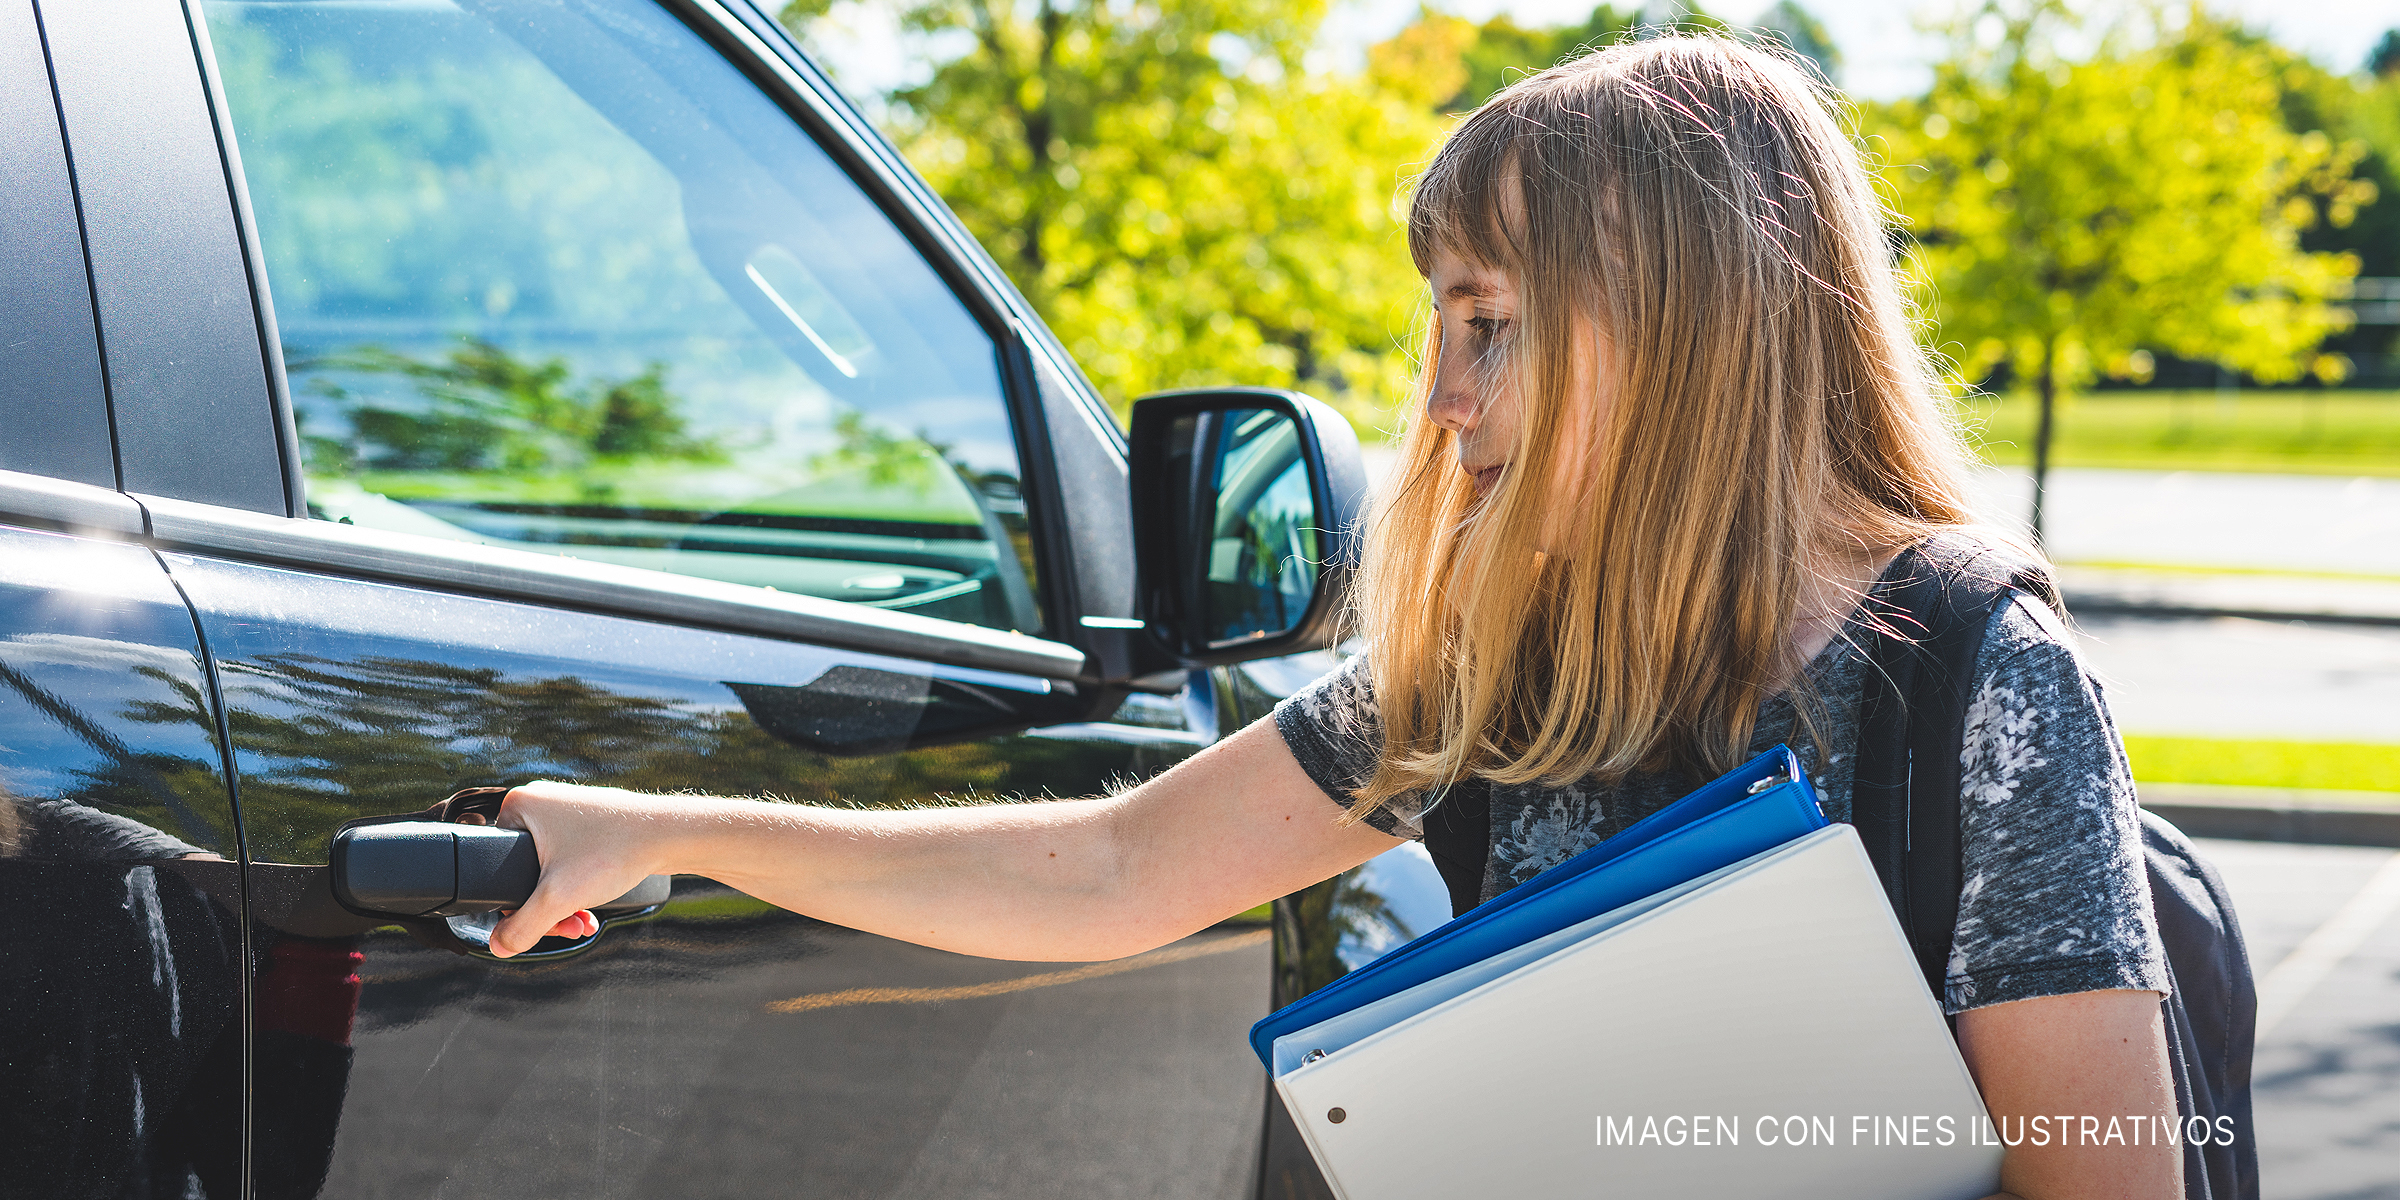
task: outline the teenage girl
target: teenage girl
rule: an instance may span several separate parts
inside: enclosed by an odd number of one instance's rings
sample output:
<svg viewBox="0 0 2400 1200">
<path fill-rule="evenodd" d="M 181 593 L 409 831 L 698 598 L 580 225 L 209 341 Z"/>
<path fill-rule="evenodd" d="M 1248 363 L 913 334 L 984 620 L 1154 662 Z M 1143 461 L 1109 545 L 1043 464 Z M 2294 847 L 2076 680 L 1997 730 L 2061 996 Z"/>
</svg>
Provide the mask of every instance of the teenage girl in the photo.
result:
<svg viewBox="0 0 2400 1200">
<path fill-rule="evenodd" d="M 902 811 L 861 811 L 534 782 L 510 793 L 501 821 L 533 832 L 544 863 L 538 893 L 496 931 L 495 954 L 596 928 L 584 906 L 621 894 L 651 872 L 696 873 L 829 922 L 970 955 L 1029 960 L 1104 960 L 1151 949 L 1351 868 L 1416 835 L 1428 798 L 1473 787 L 1489 801 L 1485 899 L 1605 838 L 1779 740 L 1798 746 L 1831 818 L 1849 817 L 1867 627 L 1859 605 L 1899 550 L 1927 538 L 1978 539 L 1961 480 L 1967 457 L 1910 333 L 1883 214 L 1854 148 L 1805 74 L 1783 60 L 1719 38 L 1671 37 L 1602 50 L 1517 83 L 1467 118 L 1425 173 L 1413 198 L 1409 244 L 1437 312 L 1424 347 L 1421 405 L 1372 531 L 1352 605 L 1365 652 L 1256 723 L 1136 789 L 1101 799 Z M 2019 594 L 1997 608 L 1977 663 L 1959 797 L 1965 881 L 1943 997 L 1966 1060 L 1993 1116 L 2175 1113 L 2159 1001 L 2169 985 L 2142 868 L 2133 788 L 2114 729 L 2055 614 Z M 2002 1184 L 2027 1199 L 2181 1196 L 2175 1147 L 2066 1145 L 2010 1147 Z"/>
</svg>

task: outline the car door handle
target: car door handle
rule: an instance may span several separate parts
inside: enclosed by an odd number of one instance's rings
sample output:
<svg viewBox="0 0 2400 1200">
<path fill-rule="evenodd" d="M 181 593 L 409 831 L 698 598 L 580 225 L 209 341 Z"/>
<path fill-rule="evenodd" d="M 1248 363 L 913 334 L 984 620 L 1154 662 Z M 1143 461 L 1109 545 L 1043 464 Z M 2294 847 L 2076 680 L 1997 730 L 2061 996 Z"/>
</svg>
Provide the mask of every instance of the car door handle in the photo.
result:
<svg viewBox="0 0 2400 1200">
<path fill-rule="evenodd" d="M 541 872 L 532 836 L 522 830 L 432 821 L 400 821 L 355 826 L 339 831 L 331 845 L 330 862 L 332 892 L 344 906 L 361 913 L 410 917 L 453 917 L 519 907 L 532 895 Z M 592 910 L 603 917 L 663 905 L 671 895 L 671 876 L 654 874 L 625 894 Z"/>
</svg>

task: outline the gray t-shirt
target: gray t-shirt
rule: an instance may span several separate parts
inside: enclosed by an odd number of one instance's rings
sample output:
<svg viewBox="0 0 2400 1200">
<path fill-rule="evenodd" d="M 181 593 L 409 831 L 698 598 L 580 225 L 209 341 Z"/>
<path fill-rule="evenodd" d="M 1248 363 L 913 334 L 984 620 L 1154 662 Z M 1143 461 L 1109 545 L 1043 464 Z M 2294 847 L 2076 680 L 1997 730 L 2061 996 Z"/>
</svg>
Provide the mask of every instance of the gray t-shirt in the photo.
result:
<svg viewBox="0 0 2400 1200">
<path fill-rule="evenodd" d="M 1961 789 L 1962 895 L 1943 999 L 1948 1012 L 2037 997 L 2106 989 L 2171 990 L 2150 904 L 2133 783 L 2106 705 L 2057 616 L 2039 600 L 2017 593 L 1995 610 L 1975 669 L 1980 682 L 1967 714 Z M 1637 773 L 1612 786 L 1595 781 L 1562 788 L 1490 785 L 1490 846 L 1481 891 L 1485 901 L 1588 848 L 1686 794 L 1703 781 L 1666 773 Z M 1811 775 L 1827 818 L 1849 821 L 1867 633 L 1858 614 L 1805 671 L 1817 696 L 1812 739 L 1786 693 L 1763 704 L 1750 753 L 1789 743 Z M 1276 707 L 1275 723 L 1303 769 L 1335 801 L 1346 806 L 1374 768 L 1382 739 L 1364 657 L 1353 659 Z M 1397 837 L 1418 838 L 1425 795 L 1412 792 L 1368 817 L 1368 823 Z"/>
</svg>

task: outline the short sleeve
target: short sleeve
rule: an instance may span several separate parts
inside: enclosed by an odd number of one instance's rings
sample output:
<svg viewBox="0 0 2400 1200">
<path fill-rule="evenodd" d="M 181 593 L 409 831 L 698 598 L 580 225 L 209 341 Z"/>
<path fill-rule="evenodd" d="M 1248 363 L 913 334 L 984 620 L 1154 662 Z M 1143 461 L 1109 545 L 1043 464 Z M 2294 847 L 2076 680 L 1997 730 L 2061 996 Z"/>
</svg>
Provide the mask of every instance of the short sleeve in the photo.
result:
<svg viewBox="0 0 2400 1200">
<path fill-rule="evenodd" d="M 2134 785 L 2115 729 L 2098 688 L 2085 672 L 2063 624 L 2045 605 L 2020 594 L 1996 611 L 1977 662 L 1978 686 L 1966 715 L 1961 785 L 1963 883 L 1958 921 L 1945 984 L 1945 1008 L 1952 1013 L 2023 999 L 2108 989 L 2172 990 L 2151 907 Z"/>
<path fill-rule="evenodd" d="M 1334 801 L 1346 808 L 1358 804 L 1355 793 L 1373 774 L 1382 750 L 1381 727 L 1365 655 L 1349 657 L 1340 667 L 1281 702 L 1272 713 L 1275 725 L 1304 772 Z M 1368 825 L 1393 836 L 1415 840 L 1421 838 L 1422 795 L 1413 793 L 1397 797 L 1363 819 Z"/>
</svg>

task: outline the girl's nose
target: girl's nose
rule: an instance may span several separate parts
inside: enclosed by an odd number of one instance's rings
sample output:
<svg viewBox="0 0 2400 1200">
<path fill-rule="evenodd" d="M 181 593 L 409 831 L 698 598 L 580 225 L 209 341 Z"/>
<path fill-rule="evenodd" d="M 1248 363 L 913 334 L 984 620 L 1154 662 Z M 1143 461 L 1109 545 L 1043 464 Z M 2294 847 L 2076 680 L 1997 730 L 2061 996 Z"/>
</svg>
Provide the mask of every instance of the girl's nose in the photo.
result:
<svg viewBox="0 0 2400 1200">
<path fill-rule="evenodd" d="M 1427 417 L 1438 426 L 1455 433 L 1463 433 L 1472 427 L 1475 421 L 1477 407 L 1472 397 L 1450 380 L 1438 381 L 1427 402 Z"/>
</svg>

